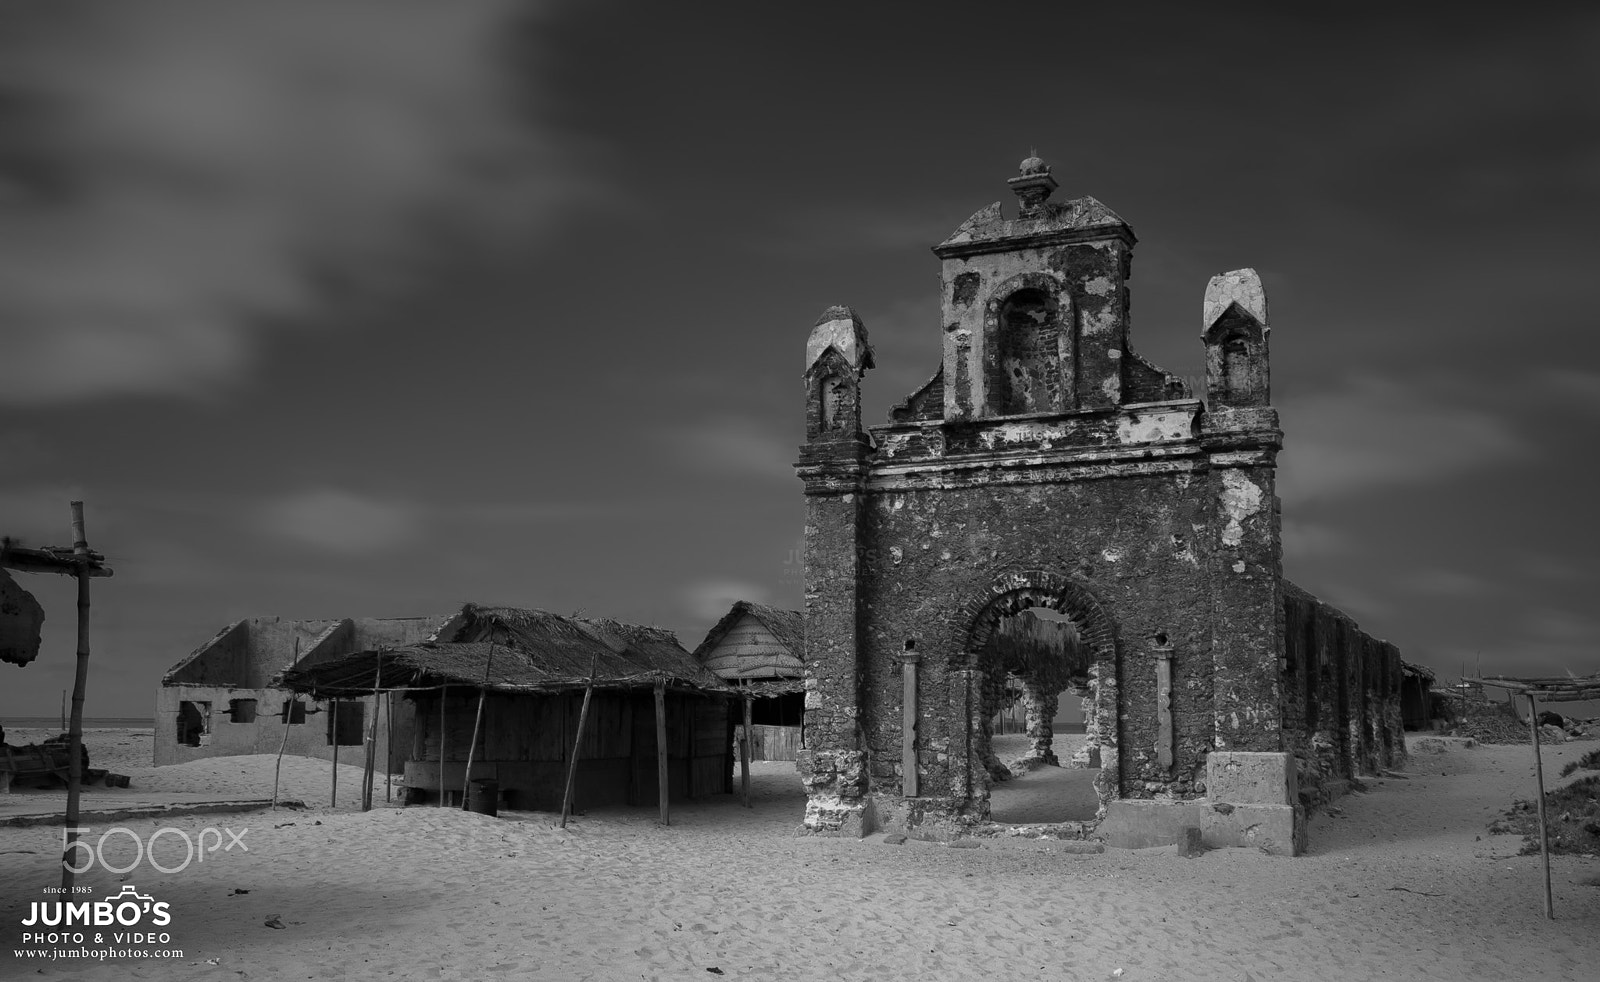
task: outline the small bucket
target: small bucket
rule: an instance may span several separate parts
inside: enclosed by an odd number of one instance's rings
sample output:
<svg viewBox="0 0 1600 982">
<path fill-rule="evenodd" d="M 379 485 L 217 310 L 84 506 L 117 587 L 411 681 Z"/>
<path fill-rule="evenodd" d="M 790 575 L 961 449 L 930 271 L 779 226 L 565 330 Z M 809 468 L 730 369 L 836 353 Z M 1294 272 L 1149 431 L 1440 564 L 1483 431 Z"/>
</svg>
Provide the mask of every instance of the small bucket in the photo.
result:
<svg viewBox="0 0 1600 982">
<path fill-rule="evenodd" d="M 470 780 L 467 801 L 467 811 L 497 817 L 499 789 L 498 782 L 494 777 Z"/>
</svg>

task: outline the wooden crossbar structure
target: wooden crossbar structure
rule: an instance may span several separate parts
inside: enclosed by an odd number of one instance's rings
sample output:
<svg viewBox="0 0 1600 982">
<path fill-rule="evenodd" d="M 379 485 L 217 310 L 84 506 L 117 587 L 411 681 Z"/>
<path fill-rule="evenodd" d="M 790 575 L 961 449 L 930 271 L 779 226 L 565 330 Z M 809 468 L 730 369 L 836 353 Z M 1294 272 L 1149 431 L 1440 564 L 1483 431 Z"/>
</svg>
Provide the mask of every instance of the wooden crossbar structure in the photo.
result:
<svg viewBox="0 0 1600 982">
<path fill-rule="evenodd" d="M 1537 788 L 1537 813 L 1539 825 L 1539 841 L 1543 870 L 1546 917 L 1554 920 L 1553 897 L 1549 857 L 1546 809 L 1539 731 L 1539 701 L 1564 702 L 1600 699 L 1600 674 L 1584 677 L 1527 677 L 1487 676 L 1479 678 L 1462 678 L 1464 682 L 1505 689 L 1513 694 L 1527 697 L 1531 740 L 1534 753 Z"/>
<path fill-rule="evenodd" d="M 86 538 L 83 501 L 73 501 L 69 503 L 73 544 L 69 547 L 23 548 L 8 537 L 0 540 L 0 567 L 26 572 L 71 575 L 77 580 L 77 636 L 76 667 L 69 725 L 69 755 L 68 791 L 64 819 L 62 893 L 70 896 L 75 874 L 69 857 L 77 841 L 82 777 L 82 725 L 89 656 L 90 578 L 111 576 L 114 572 L 105 565 L 104 555 L 89 548 Z"/>
</svg>

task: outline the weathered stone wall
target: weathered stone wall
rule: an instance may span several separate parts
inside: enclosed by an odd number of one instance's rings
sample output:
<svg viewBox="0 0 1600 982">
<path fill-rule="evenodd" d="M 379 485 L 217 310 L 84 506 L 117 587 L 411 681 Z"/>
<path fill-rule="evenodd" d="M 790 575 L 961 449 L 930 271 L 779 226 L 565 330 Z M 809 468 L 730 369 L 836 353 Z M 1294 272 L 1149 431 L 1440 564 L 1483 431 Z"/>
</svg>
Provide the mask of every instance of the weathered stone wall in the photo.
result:
<svg viewBox="0 0 1600 982">
<path fill-rule="evenodd" d="M 1351 780 L 1395 766 L 1405 755 L 1400 703 L 1401 663 L 1397 647 L 1365 634 L 1347 614 L 1323 602 L 1287 580 L 1283 584 L 1284 720 L 1288 746 L 1297 759 L 1300 795 L 1304 803 L 1312 807 L 1341 793 Z"/>
<path fill-rule="evenodd" d="M 1213 724 L 1210 575 L 1195 545 L 1195 528 L 1213 524 L 1215 509 L 1191 489 L 1204 480 L 1191 473 L 1018 487 L 934 489 L 869 495 L 862 597 L 868 614 L 862 638 L 862 704 L 873 782 L 894 793 L 900 787 L 900 668 L 894 656 L 911 639 L 920 653 L 923 692 L 944 696 L 926 700 L 921 708 L 923 739 L 918 761 L 923 786 L 986 797 L 987 791 L 966 751 L 966 704 L 956 674 L 979 667 L 966 639 L 970 621 L 994 600 L 989 587 L 1008 573 L 1063 570 L 1095 598 L 1115 627 L 1112 657 L 1101 664 L 1101 677 L 1117 681 L 1105 691 L 1113 724 L 1100 734 L 1116 769 L 1116 785 L 1135 795 L 1193 793 L 1196 774 L 1202 777 Z M 1169 769 L 1156 766 L 1155 646 L 1158 635 L 1174 650 L 1174 765 Z M 1021 577 L 1023 581 L 1047 589 L 1046 576 Z M 1075 618 L 1088 614 L 1069 606 L 1061 611 Z"/>
</svg>

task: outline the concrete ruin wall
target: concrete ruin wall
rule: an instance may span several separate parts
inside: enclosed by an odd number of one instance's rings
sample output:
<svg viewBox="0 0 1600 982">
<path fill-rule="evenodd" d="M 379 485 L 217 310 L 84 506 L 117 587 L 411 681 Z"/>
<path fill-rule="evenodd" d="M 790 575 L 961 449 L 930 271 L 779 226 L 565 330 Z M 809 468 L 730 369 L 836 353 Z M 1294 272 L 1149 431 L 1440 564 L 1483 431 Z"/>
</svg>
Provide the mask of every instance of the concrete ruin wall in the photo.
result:
<svg viewBox="0 0 1600 982">
<path fill-rule="evenodd" d="M 381 644 L 399 645 L 427 639 L 443 622 L 443 617 L 299 620 L 267 617 L 246 619 L 230 625 L 167 672 L 157 690 L 154 727 L 153 763 L 158 766 L 211 757 L 279 752 L 332 759 L 336 749 L 329 735 L 331 702 L 302 698 L 270 685 L 271 678 L 297 662 L 371 648 Z M 410 702 L 394 701 L 393 750 L 391 755 L 387 712 L 379 718 L 377 766 L 400 765 L 411 740 L 413 720 Z M 209 704 L 209 721 L 197 747 L 178 741 L 180 715 L 186 702 Z M 229 710 L 238 701 L 255 701 L 255 718 L 236 722 Z M 284 704 L 298 697 L 305 710 L 304 722 L 285 722 Z M 363 745 L 344 745 L 337 750 L 342 761 L 364 761 Z M 362 719 L 370 723 L 375 711 L 373 697 L 365 697 Z"/>
<path fill-rule="evenodd" d="M 999 619 L 1035 606 L 1055 609 L 1075 622 L 1086 655 L 1069 673 L 1092 693 L 1089 728 L 1100 767 L 1101 815 L 1120 822 L 1130 840 L 1162 836 L 1183 805 L 1216 798 L 1244 810 L 1236 820 L 1206 819 L 1213 844 L 1247 844 L 1250 829 L 1269 826 L 1271 852 L 1303 848 L 1304 813 L 1296 782 L 1303 771 L 1319 796 L 1334 788 L 1328 775 L 1369 770 L 1392 758 L 1395 742 L 1387 721 L 1398 716 L 1399 657 L 1321 607 L 1306 608 L 1282 577 L 1276 457 L 1283 440 L 1270 399 L 1266 297 L 1252 269 L 1213 276 L 1202 307 L 1207 401 L 1191 397 L 1184 383 L 1131 352 L 1127 287 L 1134 236 L 1123 220 L 1092 198 L 1051 205 L 1049 169 L 1033 159 L 1011 183 L 1023 206 L 1012 220 L 996 204 L 978 212 L 941 246 L 943 363 L 933 378 L 894 409 L 888 426 L 862 427 L 860 384 L 874 362 L 864 323 L 847 307 L 829 308 L 807 342 L 806 441 L 797 468 L 805 487 L 807 750 L 800 755 L 810 831 L 863 834 L 875 827 L 970 826 L 988 819 L 984 689 L 995 682 L 985 646 Z M 1285 633 L 1312 638 L 1331 680 L 1316 689 L 1317 726 L 1307 729 L 1305 676 L 1291 670 Z M 1335 753 L 1325 766 L 1315 746 L 1325 730 Z"/>
</svg>

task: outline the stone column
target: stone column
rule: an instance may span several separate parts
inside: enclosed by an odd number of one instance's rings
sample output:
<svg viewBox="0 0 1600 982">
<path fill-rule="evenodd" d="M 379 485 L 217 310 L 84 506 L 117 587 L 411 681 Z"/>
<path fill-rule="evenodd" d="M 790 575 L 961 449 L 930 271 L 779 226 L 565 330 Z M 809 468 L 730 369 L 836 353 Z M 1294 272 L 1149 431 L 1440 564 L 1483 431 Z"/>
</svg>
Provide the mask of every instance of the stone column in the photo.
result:
<svg viewBox="0 0 1600 982">
<path fill-rule="evenodd" d="M 1071 766 L 1085 768 L 1098 768 L 1100 764 L 1100 756 L 1098 715 L 1096 711 L 1096 698 L 1094 692 L 1091 668 L 1091 679 L 1090 684 L 1080 689 L 1074 689 L 1074 695 L 1080 698 L 1082 711 L 1085 722 L 1085 737 L 1083 743 L 1072 755 Z"/>
<path fill-rule="evenodd" d="M 1041 766 L 1059 766 L 1059 760 L 1053 750 L 1053 719 L 1057 706 L 1057 693 L 1029 679 L 1024 685 L 1023 699 L 1028 735 L 1032 744 L 1024 759 L 1024 766 L 1030 768 Z"/>
</svg>

